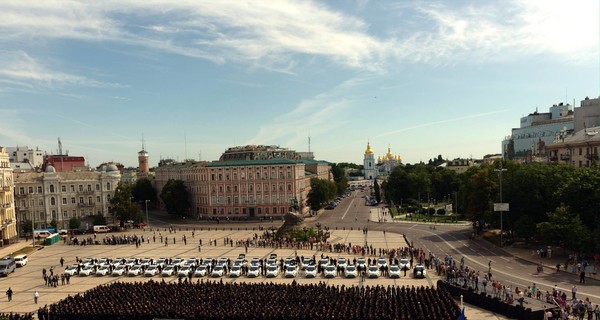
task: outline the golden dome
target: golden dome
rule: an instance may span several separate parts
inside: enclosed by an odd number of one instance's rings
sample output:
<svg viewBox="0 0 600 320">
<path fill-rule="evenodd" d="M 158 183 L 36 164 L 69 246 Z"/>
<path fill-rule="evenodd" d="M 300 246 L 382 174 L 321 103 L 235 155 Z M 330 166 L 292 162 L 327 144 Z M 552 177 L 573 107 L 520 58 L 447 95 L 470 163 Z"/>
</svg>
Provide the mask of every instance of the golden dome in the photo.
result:
<svg viewBox="0 0 600 320">
<path fill-rule="evenodd" d="M 373 151 L 372 151 L 370 146 L 370 142 L 368 142 L 367 147 L 366 151 L 365 149 L 365 154 L 373 154 Z"/>
</svg>

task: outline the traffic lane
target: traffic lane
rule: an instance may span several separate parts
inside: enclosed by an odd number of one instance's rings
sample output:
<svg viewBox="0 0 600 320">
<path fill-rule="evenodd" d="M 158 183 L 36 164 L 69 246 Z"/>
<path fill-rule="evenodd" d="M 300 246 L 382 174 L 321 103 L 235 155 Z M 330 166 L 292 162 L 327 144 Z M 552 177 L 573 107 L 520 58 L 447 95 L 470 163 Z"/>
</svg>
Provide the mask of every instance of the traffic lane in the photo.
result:
<svg viewBox="0 0 600 320">
<path fill-rule="evenodd" d="M 488 268 L 488 262 L 492 259 L 492 273 L 495 279 L 498 279 L 504 283 L 509 283 L 513 287 L 518 286 L 523 289 L 535 283 L 541 290 L 551 292 L 556 284 L 559 289 L 569 293 L 573 285 L 577 285 L 578 289 L 578 293 L 585 297 L 589 297 L 594 301 L 600 301 L 600 297 L 598 291 L 599 286 L 593 284 L 585 285 L 580 285 L 577 280 L 563 273 L 547 272 L 539 274 L 535 271 L 535 265 L 529 265 L 515 259 L 508 253 L 498 248 L 490 254 L 474 253 L 469 252 L 472 247 L 479 245 L 474 241 L 465 240 L 455 236 L 450 233 L 432 234 L 436 231 L 422 230 L 413 230 L 414 228 L 408 231 L 407 237 L 409 241 L 414 241 L 415 246 L 425 248 L 436 248 L 431 252 L 442 253 L 441 259 L 446 254 L 452 255 L 456 261 L 460 261 L 460 257 L 465 257 L 465 264 L 471 268 L 483 272 L 487 272 Z M 419 237 L 419 233 L 430 233 L 429 236 L 423 236 Z M 478 244 L 483 248 L 485 245 Z"/>
</svg>

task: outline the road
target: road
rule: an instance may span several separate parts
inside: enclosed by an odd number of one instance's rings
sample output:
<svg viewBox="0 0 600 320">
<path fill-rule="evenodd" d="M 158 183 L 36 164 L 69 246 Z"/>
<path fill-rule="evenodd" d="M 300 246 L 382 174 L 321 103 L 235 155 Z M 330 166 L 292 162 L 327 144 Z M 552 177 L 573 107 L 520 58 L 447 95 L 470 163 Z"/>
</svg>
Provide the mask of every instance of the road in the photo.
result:
<svg viewBox="0 0 600 320">
<path fill-rule="evenodd" d="M 371 230 L 383 230 L 387 232 L 402 233 L 416 246 L 432 252 L 439 256 L 451 255 L 457 260 L 464 256 L 465 265 L 487 273 L 489 260 L 491 262 L 493 278 L 509 284 L 513 289 L 517 286 L 522 290 L 535 283 L 540 290 L 551 292 L 556 284 L 560 290 L 566 291 L 569 298 L 571 298 L 571 289 L 575 284 L 578 288 L 577 295 L 578 299 L 589 297 L 592 302 L 600 303 L 600 281 L 588 279 L 587 284 L 579 284 L 579 276 L 564 272 L 558 273 L 548 270 L 541 274 L 537 274 L 536 265 L 529 261 L 517 258 L 508 251 L 498 247 L 484 240 L 469 240 L 470 225 L 437 224 L 433 230 L 431 224 L 398 222 L 378 222 L 378 214 L 371 214 L 378 207 L 366 206 L 363 198 L 368 192 L 354 191 L 352 195 L 346 198 L 333 210 L 327 210 L 317 219 L 309 224 L 319 223 L 332 229 L 353 228 L 367 228 Z"/>
</svg>

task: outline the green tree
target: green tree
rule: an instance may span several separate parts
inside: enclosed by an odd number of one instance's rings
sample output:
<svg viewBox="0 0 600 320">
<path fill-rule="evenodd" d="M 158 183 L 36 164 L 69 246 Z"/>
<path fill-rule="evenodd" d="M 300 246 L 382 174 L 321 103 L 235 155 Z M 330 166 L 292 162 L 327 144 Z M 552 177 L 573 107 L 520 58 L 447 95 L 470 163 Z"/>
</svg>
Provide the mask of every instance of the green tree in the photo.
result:
<svg viewBox="0 0 600 320">
<path fill-rule="evenodd" d="M 57 222 L 55 218 L 53 218 L 50 223 L 50 227 L 55 228 L 56 230 L 57 226 Z"/>
<path fill-rule="evenodd" d="M 523 215 L 518 219 L 514 225 L 514 231 L 517 237 L 524 238 L 526 243 L 529 243 L 530 239 L 536 234 L 536 223 L 530 215 Z"/>
<path fill-rule="evenodd" d="M 127 220 L 131 220 L 134 215 L 140 211 L 140 209 L 138 205 L 132 201 L 132 193 L 133 185 L 119 182 L 116 189 L 113 197 L 110 202 L 111 204 L 110 212 L 112 213 L 115 218 L 119 219 L 120 226 L 124 228 L 124 225 Z"/>
<path fill-rule="evenodd" d="M 542 222 L 537 224 L 537 228 L 543 238 L 549 243 L 556 243 L 562 246 L 566 253 L 567 249 L 579 252 L 585 251 L 590 248 L 589 243 L 591 236 L 589 230 L 585 227 L 577 214 L 572 214 L 567 206 L 561 205 L 553 212 L 547 213 L 548 221 Z"/>
<path fill-rule="evenodd" d="M 101 214 L 97 214 L 93 216 L 93 225 L 106 225 L 106 221 L 105 217 Z"/>
<path fill-rule="evenodd" d="M 33 223 L 31 220 L 24 220 L 22 223 L 22 230 L 23 234 L 30 234 L 32 233 Z"/>
<path fill-rule="evenodd" d="M 348 180 L 342 167 L 332 163 L 331 170 L 336 186 L 336 188 L 338 195 L 343 194 L 346 190 L 348 186 Z"/>
<path fill-rule="evenodd" d="M 316 178 L 311 178 L 310 182 L 311 188 L 307 196 L 307 201 L 312 211 L 313 210 L 318 210 L 322 208 L 324 204 L 333 199 L 334 199 L 337 193 L 337 188 L 335 183 L 330 181 Z"/>
<path fill-rule="evenodd" d="M 489 212 L 492 205 L 492 195 L 495 189 L 495 184 L 491 181 L 489 173 L 490 167 L 485 167 L 481 168 L 473 168 L 469 169 L 473 174 L 468 177 L 465 186 L 467 197 L 467 203 L 466 212 L 467 218 L 471 221 L 477 221 L 484 217 L 484 213 Z"/>
<path fill-rule="evenodd" d="M 375 179 L 374 182 L 374 190 L 373 190 L 375 194 L 375 198 L 378 204 L 379 203 L 381 202 L 381 198 L 380 187 L 377 179 Z"/>
<path fill-rule="evenodd" d="M 142 178 L 137 180 L 134 185 L 132 191 L 132 195 L 135 202 L 142 203 L 146 200 L 150 200 L 153 203 L 155 203 L 157 199 L 157 193 L 150 180 L 146 178 Z"/>
<path fill-rule="evenodd" d="M 80 219 L 76 217 L 72 217 L 69 221 L 69 229 L 79 229 L 81 225 L 81 223 Z"/>
<path fill-rule="evenodd" d="M 190 194 L 187 188 L 182 180 L 178 180 L 170 179 L 166 184 L 162 190 L 160 196 L 165 206 L 168 213 L 173 215 L 186 216 L 191 206 L 190 201 Z"/>
</svg>

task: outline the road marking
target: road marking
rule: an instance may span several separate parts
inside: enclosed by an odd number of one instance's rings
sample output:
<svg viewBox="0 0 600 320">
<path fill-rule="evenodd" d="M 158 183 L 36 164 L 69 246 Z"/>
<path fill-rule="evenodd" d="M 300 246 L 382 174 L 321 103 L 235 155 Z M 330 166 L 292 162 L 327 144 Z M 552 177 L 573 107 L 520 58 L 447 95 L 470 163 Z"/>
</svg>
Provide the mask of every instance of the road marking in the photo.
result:
<svg viewBox="0 0 600 320">
<path fill-rule="evenodd" d="M 510 263 L 511 260 L 504 257 L 499 257 L 502 259 L 506 261 L 509 261 Z"/>
<path fill-rule="evenodd" d="M 454 247 L 454 246 L 439 235 L 430 231 L 429 233 L 437 237 L 453 250 L 464 256 L 469 260 L 478 265 L 482 267 L 487 268 L 488 266 L 483 264 L 464 254 L 459 250 Z M 522 281 L 525 281 L 525 283 L 530 283 L 531 279 L 524 278 L 513 274 L 495 269 L 494 272 L 504 274 L 505 276 L 509 276 Z M 552 289 L 555 285 L 537 281 L 537 284 L 545 286 Z M 586 294 L 580 293 L 583 295 L 596 298 L 596 299 L 600 299 L 600 295 Z M 528 286 L 526 285 L 527 284 L 512 282 L 519 285 L 524 287 Z M 565 291 L 569 291 L 569 288 L 563 288 L 559 287 L 558 289 Z M 509 260 L 503 257 L 499 257 L 508 261 Z M 533 276 L 535 277 L 535 273 Z"/>
<path fill-rule="evenodd" d="M 509 266 L 504 266 L 507 268 L 512 270 L 513 268 Z"/>
<path fill-rule="evenodd" d="M 346 210 L 344 214 L 341 218 L 341 220 L 343 220 L 349 211 L 351 207 L 352 208 L 353 207 L 352 204 L 354 201 L 354 199 L 352 199 L 350 204 Z"/>
</svg>

